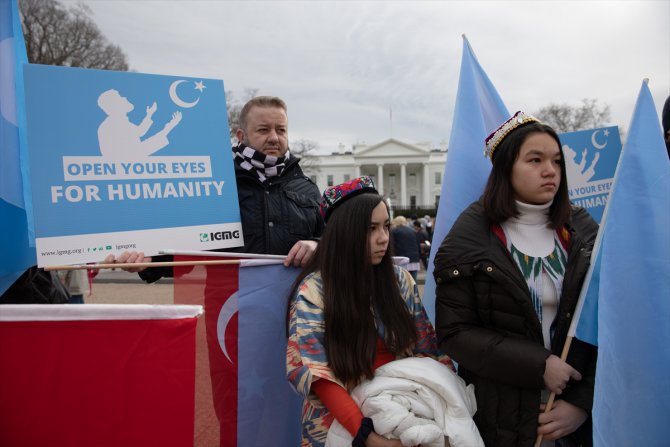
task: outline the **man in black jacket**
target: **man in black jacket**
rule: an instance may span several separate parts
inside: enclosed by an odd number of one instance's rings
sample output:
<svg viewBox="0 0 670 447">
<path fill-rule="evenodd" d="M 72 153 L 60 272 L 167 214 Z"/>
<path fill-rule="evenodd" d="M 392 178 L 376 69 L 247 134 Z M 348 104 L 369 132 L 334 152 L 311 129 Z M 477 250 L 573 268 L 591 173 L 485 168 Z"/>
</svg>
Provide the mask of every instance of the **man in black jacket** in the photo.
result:
<svg viewBox="0 0 670 447">
<path fill-rule="evenodd" d="M 288 123 L 285 103 L 277 97 L 260 96 L 252 99 L 243 108 L 240 115 L 240 127 L 236 133 L 239 144 L 234 148 L 235 170 L 245 243 L 244 252 L 275 254 L 287 254 L 287 264 L 292 262 L 296 265 L 305 265 L 317 247 L 314 238 L 321 235 L 324 225 L 318 210 L 320 192 L 314 183 L 302 173 L 297 157 L 291 155 L 288 146 Z"/>
<path fill-rule="evenodd" d="M 305 266 L 316 250 L 317 240 L 325 227 L 318 210 L 320 195 L 318 188 L 303 172 L 299 165 L 299 159 L 291 155 L 288 146 L 288 121 L 285 102 L 278 97 L 261 96 L 251 99 L 243 108 L 240 115 L 240 127 L 236 132 L 239 144 L 233 148 L 238 195 L 245 245 L 237 250 L 225 250 L 251 253 L 287 255 L 285 265 Z M 150 262 L 152 258 L 146 257 L 140 252 L 125 252 L 116 257 L 110 255 L 105 259 L 106 263 L 127 263 Z M 171 276 L 171 269 L 151 268 L 128 268 L 132 272 L 141 272 L 140 276 L 147 282 L 153 282 L 164 276 Z"/>
</svg>

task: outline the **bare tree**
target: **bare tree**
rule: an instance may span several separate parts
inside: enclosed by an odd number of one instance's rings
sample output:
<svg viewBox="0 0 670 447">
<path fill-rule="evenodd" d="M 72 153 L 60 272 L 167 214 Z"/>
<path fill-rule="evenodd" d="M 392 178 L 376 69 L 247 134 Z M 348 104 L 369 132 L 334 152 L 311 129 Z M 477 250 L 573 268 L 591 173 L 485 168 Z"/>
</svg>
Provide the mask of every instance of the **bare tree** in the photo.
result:
<svg viewBox="0 0 670 447">
<path fill-rule="evenodd" d="M 240 125 L 240 114 L 243 107 L 246 102 L 255 97 L 256 97 L 259 90 L 258 88 L 246 88 L 244 92 L 244 100 L 237 100 L 233 91 L 225 91 L 226 99 L 226 103 L 231 142 L 236 142 L 236 138 L 235 134 Z"/>
<path fill-rule="evenodd" d="M 19 0 L 23 23 L 23 29 L 28 59 L 31 63 L 112 70 L 127 71 L 128 67 L 127 59 L 120 47 L 111 43 L 104 37 L 92 18 L 92 12 L 87 6 L 80 4 L 75 7 L 66 8 L 56 0 Z"/>
<path fill-rule="evenodd" d="M 318 143 L 314 141 L 306 139 L 300 139 L 293 142 L 290 146 L 290 153 L 300 158 L 301 159 L 300 164 L 305 175 L 315 174 L 315 173 L 320 172 L 320 169 L 316 152 L 318 148 Z"/>
<path fill-rule="evenodd" d="M 559 133 L 569 132 L 605 126 L 610 119 L 610 109 L 609 105 L 599 106 L 597 99 L 583 99 L 581 106 L 572 106 L 568 104 L 551 104 L 534 113 L 536 117 L 550 125 Z"/>
</svg>

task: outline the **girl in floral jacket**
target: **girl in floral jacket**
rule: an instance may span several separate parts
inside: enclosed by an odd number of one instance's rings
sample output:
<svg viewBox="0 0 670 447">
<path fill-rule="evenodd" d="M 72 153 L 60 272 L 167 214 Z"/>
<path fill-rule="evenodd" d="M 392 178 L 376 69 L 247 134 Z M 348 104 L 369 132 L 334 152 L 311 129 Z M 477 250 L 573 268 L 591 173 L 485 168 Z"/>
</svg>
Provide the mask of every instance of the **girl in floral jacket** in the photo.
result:
<svg viewBox="0 0 670 447">
<path fill-rule="evenodd" d="M 387 206 L 375 189 L 371 179 L 364 177 L 325 190 L 320 209 L 327 225 L 314 258 L 298 278 L 289 306 L 289 341 L 287 351 L 287 370 L 289 381 L 305 399 L 303 410 L 303 446 L 324 446 L 332 420 L 337 419 L 354 437 L 353 446 L 401 446 L 400 441 L 387 439 L 375 433 L 370 419 L 365 417 L 348 393 L 362 381 L 372 378 L 376 368 L 396 359 L 416 355 L 438 356 L 435 334 L 421 303 L 416 284 L 408 272 L 394 265 L 389 248 L 389 214 Z"/>
</svg>

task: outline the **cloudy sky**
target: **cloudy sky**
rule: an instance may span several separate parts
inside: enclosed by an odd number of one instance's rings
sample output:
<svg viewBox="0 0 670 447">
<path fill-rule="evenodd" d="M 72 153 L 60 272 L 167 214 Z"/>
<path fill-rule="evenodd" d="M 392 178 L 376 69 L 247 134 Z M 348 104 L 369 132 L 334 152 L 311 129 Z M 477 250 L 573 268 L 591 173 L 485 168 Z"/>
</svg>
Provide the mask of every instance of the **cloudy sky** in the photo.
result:
<svg viewBox="0 0 670 447">
<path fill-rule="evenodd" d="M 391 136 L 409 142 L 429 142 L 436 146 L 449 139 L 462 50 L 462 34 L 467 35 L 474 52 L 511 112 L 520 108 L 531 113 L 550 103 L 580 104 L 582 98 L 593 98 L 611 107 L 612 124 L 627 129 L 642 80 L 648 77 L 659 114 L 670 91 L 670 0 L 599 1 L 551 0 L 497 1 L 231 1 L 87 0 L 97 24 L 106 36 L 125 51 L 133 71 L 180 76 L 224 79 L 225 88 L 241 99 L 248 88 L 257 88 L 261 94 L 281 96 L 288 102 L 291 140 L 308 139 L 316 141 L 323 152 L 331 152 L 340 142 L 347 146 L 357 143 L 375 144 Z"/>
</svg>

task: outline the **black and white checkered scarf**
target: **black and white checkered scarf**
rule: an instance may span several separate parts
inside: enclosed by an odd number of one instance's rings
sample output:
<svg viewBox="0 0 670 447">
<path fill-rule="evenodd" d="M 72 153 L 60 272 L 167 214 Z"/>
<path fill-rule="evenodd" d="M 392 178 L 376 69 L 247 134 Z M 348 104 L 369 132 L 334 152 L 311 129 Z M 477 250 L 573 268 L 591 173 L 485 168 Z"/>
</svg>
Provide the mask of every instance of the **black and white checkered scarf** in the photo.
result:
<svg viewBox="0 0 670 447">
<path fill-rule="evenodd" d="M 243 144 L 244 143 L 240 143 L 232 148 L 235 162 L 244 169 L 256 174 L 261 182 L 265 183 L 269 178 L 279 176 L 285 167 L 285 161 L 289 159 L 290 155 L 288 150 L 283 158 L 265 154 Z"/>
</svg>

